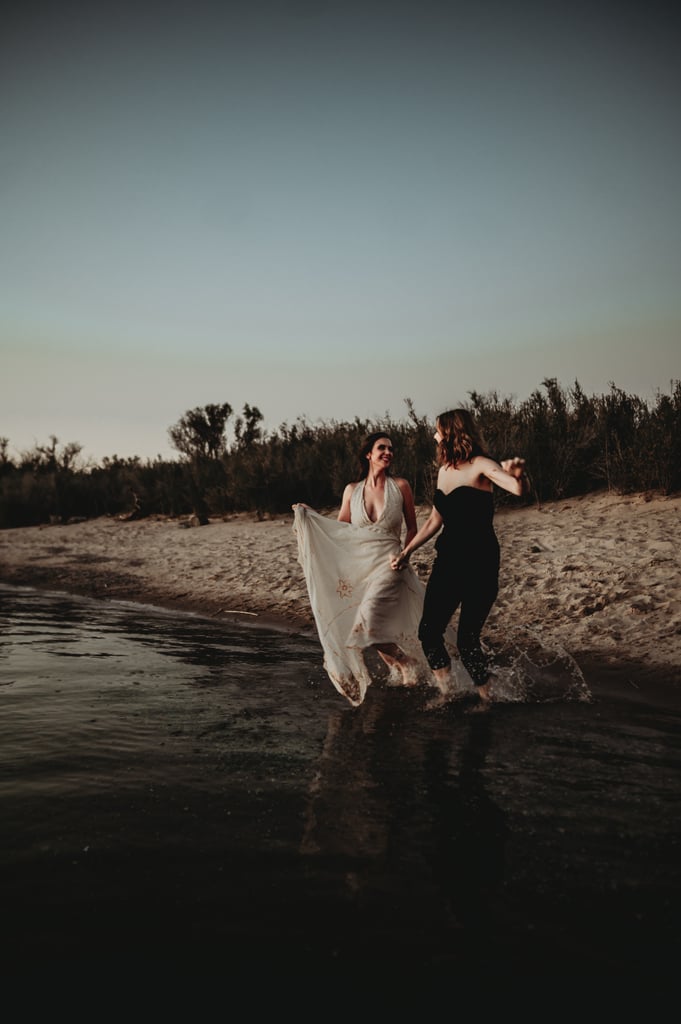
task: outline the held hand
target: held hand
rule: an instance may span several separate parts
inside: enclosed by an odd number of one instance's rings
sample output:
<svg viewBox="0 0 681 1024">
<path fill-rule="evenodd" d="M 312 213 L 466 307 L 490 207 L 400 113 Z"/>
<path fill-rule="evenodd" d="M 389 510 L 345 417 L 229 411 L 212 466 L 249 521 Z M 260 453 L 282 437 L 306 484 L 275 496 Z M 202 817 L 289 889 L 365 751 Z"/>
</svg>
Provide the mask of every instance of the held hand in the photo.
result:
<svg viewBox="0 0 681 1024">
<path fill-rule="evenodd" d="M 518 479 L 519 479 L 526 473 L 526 464 L 524 459 L 515 456 L 514 458 L 501 461 L 502 469 L 510 475 Z"/>
<path fill-rule="evenodd" d="M 390 563 L 393 570 L 399 571 L 405 568 L 408 563 L 409 555 L 405 556 L 403 552 L 401 552 L 397 555 L 390 556 Z"/>
</svg>

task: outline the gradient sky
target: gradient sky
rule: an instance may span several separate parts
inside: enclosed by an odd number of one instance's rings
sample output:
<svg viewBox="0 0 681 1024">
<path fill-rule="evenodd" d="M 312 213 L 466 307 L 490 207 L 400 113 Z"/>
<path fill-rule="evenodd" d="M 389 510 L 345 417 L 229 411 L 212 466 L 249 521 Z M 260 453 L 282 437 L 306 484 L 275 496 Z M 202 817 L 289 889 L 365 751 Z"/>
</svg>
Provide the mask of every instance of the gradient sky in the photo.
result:
<svg viewBox="0 0 681 1024">
<path fill-rule="evenodd" d="M 245 402 L 259 407 L 269 430 L 304 416 L 309 422 L 406 415 L 406 396 L 428 417 L 465 401 L 472 390 L 524 399 L 548 376 L 601 395 L 611 384 L 648 400 L 681 376 L 681 85 L 679 27 L 669 4 L 493 3 L 233 3 L 97 4 L 25 3 L 4 15 L 0 48 L 0 436 L 9 438 L 12 456 L 50 438 L 81 443 L 84 457 L 172 455 L 167 429 L 194 406 L 228 401 L 238 415 Z"/>
</svg>

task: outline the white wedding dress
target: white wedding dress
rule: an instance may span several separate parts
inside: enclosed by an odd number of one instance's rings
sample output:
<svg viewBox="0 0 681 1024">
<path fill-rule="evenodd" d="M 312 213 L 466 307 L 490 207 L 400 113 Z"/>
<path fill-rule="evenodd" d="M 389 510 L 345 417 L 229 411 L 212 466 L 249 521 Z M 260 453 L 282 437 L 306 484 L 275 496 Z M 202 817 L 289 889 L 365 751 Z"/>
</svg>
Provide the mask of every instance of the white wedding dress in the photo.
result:
<svg viewBox="0 0 681 1024">
<path fill-rule="evenodd" d="M 426 586 L 409 565 L 399 572 L 390 568 L 390 556 L 400 551 L 403 520 L 402 492 L 390 476 L 386 480 L 384 510 L 376 523 L 370 520 L 364 504 L 364 481 L 359 482 L 353 492 L 351 502 L 351 523 L 338 522 L 299 505 L 295 510 L 293 528 L 297 536 L 299 560 L 305 577 L 315 622 L 324 653 L 324 667 L 336 689 L 354 706 L 361 704 L 372 681 L 372 675 L 363 655 L 364 649 L 376 644 L 395 643 L 418 664 L 418 681 L 433 682 L 417 636 Z M 470 688 L 470 679 L 458 660 L 452 660 L 452 684 L 454 688 Z M 447 631 L 448 646 L 455 648 L 454 632 Z M 391 683 L 398 676 L 391 672 Z"/>
</svg>

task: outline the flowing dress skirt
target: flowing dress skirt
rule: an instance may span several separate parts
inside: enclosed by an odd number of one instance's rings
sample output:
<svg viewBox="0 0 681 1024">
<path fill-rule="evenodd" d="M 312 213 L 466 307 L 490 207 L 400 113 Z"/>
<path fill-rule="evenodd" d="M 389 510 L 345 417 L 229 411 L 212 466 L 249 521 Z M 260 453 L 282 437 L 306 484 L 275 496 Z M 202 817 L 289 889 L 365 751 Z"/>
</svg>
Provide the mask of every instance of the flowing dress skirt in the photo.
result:
<svg viewBox="0 0 681 1024">
<path fill-rule="evenodd" d="M 306 580 L 313 615 L 324 654 L 324 667 L 336 689 L 354 706 L 361 704 L 372 681 L 372 670 L 363 652 L 372 645 L 394 643 L 417 663 L 420 678 L 424 683 L 433 681 L 418 638 L 418 627 L 422 611 L 425 586 L 410 566 L 397 573 L 390 567 L 389 557 L 400 550 L 400 538 L 379 523 L 366 525 L 349 524 L 328 518 L 299 505 L 294 513 L 294 530 L 297 536 L 299 560 Z M 457 660 L 452 665 L 453 685 L 468 689 L 471 685 L 469 676 Z M 456 651 L 453 630 L 446 637 Z"/>
</svg>

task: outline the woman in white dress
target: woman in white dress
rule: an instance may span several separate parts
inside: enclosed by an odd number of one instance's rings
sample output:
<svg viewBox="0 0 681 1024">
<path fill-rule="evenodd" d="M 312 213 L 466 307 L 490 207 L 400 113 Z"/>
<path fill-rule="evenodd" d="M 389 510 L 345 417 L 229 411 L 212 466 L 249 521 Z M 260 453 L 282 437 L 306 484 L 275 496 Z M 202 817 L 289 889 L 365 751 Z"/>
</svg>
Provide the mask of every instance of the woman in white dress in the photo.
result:
<svg viewBox="0 0 681 1024">
<path fill-rule="evenodd" d="M 394 455 L 391 438 L 380 431 L 369 435 L 361 450 L 361 478 L 345 487 L 337 520 L 328 519 L 302 503 L 293 505 L 299 560 L 305 576 L 314 617 L 324 654 L 324 666 L 335 688 L 354 706 L 361 704 L 376 672 L 370 652 L 374 652 L 391 668 L 390 680 L 411 686 L 430 676 L 418 637 L 418 626 L 422 611 L 425 585 L 410 567 L 400 573 L 394 573 L 389 560 L 401 551 L 401 532 L 405 529 L 405 547 L 416 534 L 417 527 L 413 493 L 407 480 L 389 475 Z"/>
</svg>

